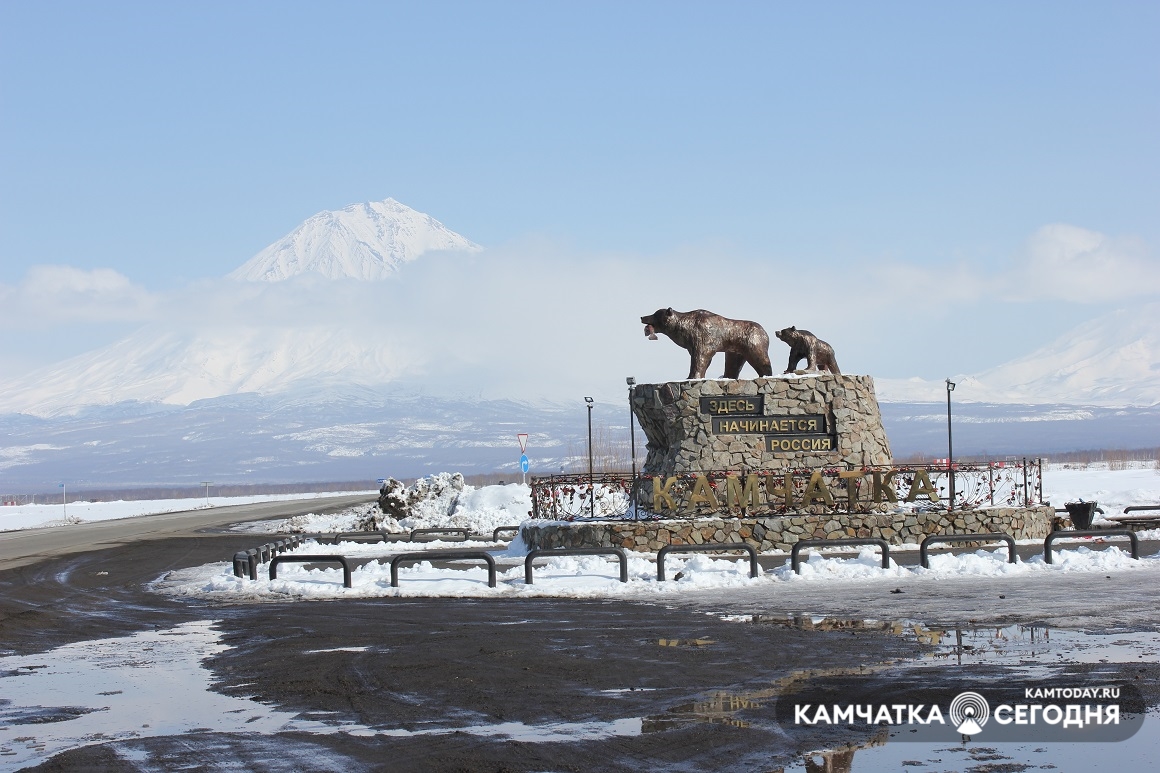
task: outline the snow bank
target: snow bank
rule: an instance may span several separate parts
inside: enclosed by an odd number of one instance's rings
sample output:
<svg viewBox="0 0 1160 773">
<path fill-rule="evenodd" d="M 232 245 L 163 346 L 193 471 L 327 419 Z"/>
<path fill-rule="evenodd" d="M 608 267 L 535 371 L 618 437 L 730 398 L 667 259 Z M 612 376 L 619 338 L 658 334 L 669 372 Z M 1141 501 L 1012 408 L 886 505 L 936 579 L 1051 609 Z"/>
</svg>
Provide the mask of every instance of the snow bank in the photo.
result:
<svg viewBox="0 0 1160 773">
<path fill-rule="evenodd" d="M 532 508 L 530 486 L 517 483 L 477 488 L 464 484 L 459 474 L 441 473 L 422 479 L 399 494 L 399 512 L 411 513 L 397 520 L 381 512 L 377 504 L 357 506 L 341 512 L 327 515 L 309 514 L 286 519 L 258 522 L 245 525 L 244 530 L 265 533 L 332 533 L 348 531 L 385 531 L 395 533 L 428 528 L 464 528 L 475 534 L 490 534 L 499 526 L 517 526 L 529 518 Z"/>
<path fill-rule="evenodd" d="M 525 585 L 523 563 L 499 569 L 496 588 L 488 588 L 486 567 L 466 563 L 437 569 L 428 560 L 399 568 L 400 587 L 390 588 L 389 556 L 402 552 L 454 547 L 463 548 L 462 543 L 354 544 L 320 545 L 310 541 L 291 552 L 303 554 L 338 554 L 354 559 L 372 559 L 352 572 L 352 589 L 343 588 L 341 568 L 307 568 L 294 564 L 280 565 L 278 580 L 236 578 L 229 564 L 216 563 L 169 573 L 152 585 L 156 591 L 171 595 L 229 601 L 269 599 L 329 599 L 379 597 L 504 597 L 645 598 L 711 589 L 793 583 L 830 583 L 838 593 L 843 584 L 875 582 L 892 583 L 905 579 L 914 582 L 940 582 L 962 577 L 1048 576 L 1052 573 L 1131 571 L 1160 572 L 1160 554 L 1135 560 L 1116 546 L 1097 552 L 1085 546 L 1053 552 L 1054 563 L 1048 565 L 1041 556 L 1009 565 L 1005 548 L 931 557 L 931 568 L 891 566 L 883 570 L 878 552 L 868 547 L 853 559 L 827 558 L 813 551 L 802 563 L 800 575 L 793 572 L 789 562 L 750 579 L 748 558 L 716 558 L 701 554 L 668 556 L 666 563 L 667 582 L 657 582 L 655 555 L 628 554 L 628 583 L 620 583 L 617 560 L 600 556 L 565 556 L 546 558 L 534 566 L 534 585 Z"/>
<path fill-rule="evenodd" d="M 34 505 L 0 506 L 0 531 L 5 531 L 45 527 L 65 526 L 82 523 L 196 510 L 262 502 L 307 500 L 328 497 L 358 495 L 374 496 L 375 491 L 355 491 L 242 496 L 236 497 L 211 497 L 208 507 L 204 498 L 166 499 L 101 502 L 69 501 L 66 508 L 60 502 Z"/>
</svg>

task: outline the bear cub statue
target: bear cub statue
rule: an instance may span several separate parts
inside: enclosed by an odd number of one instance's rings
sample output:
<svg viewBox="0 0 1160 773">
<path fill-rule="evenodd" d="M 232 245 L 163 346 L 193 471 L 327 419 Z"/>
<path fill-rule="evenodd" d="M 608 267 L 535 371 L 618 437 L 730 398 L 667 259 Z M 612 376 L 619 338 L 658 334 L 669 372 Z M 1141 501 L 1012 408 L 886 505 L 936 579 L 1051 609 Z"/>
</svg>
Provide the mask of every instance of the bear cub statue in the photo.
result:
<svg viewBox="0 0 1160 773">
<path fill-rule="evenodd" d="M 775 332 L 776 337 L 791 346 L 787 368 L 783 373 L 788 374 L 795 371 L 799 362 L 803 358 L 807 360 L 807 367 L 808 371 L 829 372 L 840 376 L 840 373 L 832 347 L 807 330 L 798 330 L 795 326 Z"/>
<path fill-rule="evenodd" d="M 749 363 L 759 376 L 772 376 L 772 368 L 768 354 L 769 338 L 762 326 L 756 322 L 730 319 L 702 309 L 686 312 L 675 311 L 670 307 L 640 318 L 645 327 L 645 335 L 651 340 L 657 340 L 657 333 L 662 333 L 690 353 L 691 361 L 688 379 L 703 379 L 716 352 L 725 352 L 724 378 L 737 379 L 744 364 Z"/>
</svg>

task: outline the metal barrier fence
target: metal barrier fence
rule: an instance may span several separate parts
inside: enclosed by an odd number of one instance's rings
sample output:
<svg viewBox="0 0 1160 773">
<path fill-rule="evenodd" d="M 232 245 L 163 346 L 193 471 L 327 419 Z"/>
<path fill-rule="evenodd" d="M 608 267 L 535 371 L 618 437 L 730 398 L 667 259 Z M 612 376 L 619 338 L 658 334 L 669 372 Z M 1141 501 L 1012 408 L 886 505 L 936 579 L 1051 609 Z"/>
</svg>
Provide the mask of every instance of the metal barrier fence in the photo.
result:
<svg viewBox="0 0 1160 773">
<path fill-rule="evenodd" d="M 233 575 L 257 581 L 257 565 L 269 562 L 269 579 L 276 579 L 278 563 L 307 563 L 330 562 L 342 564 L 344 571 L 344 587 L 351 588 L 351 569 L 347 557 L 335 555 L 313 555 L 287 556 L 278 554 L 301 545 L 304 541 L 300 534 L 235 553 L 233 560 Z M 488 569 L 488 585 L 493 588 L 498 585 L 495 559 L 484 550 L 428 550 L 398 554 L 391 558 L 391 587 L 398 587 L 398 567 L 400 563 L 427 560 L 447 560 L 480 559 L 486 562 Z M 672 553 L 708 553 L 738 550 L 747 552 L 750 560 L 750 578 L 759 577 L 761 572 L 756 549 L 748 543 L 725 543 L 694 545 L 666 545 L 657 552 L 657 581 L 665 581 L 665 557 Z M 843 538 L 839 539 L 807 539 L 795 543 L 791 550 L 791 569 L 800 575 L 802 551 L 827 547 L 875 545 L 881 549 L 881 568 L 889 568 L 890 558 L 889 542 L 880 538 Z M 974 542 L 1002 542 L 1006 544 L 1009 564 L 1017 561 L 1015 539 L 1009 535 L 1000 533 L 973 533 L 969 534 L 936 534 L 925 537 L 919 547 L 920 565 L 929 569 L 929 548 L 937 543 Z M 616 547 L 592 547 L 588 548 L 540 549 L 529 551 L 524 562 L 526 584 L 533 584 L 533 562 L 536 558 L 572 555 L 614 555 L 618 558 L 621 582 L 628 582 L 627 555 L 624 549 Z M 1123 537 L 1129 540 L 1132 559 L 1139 559 L 1139 541 L 1135 533 L 1127 529 L 1097 529 L 1093 530 L 1059 530 L 1051 532 L 1044 540 L 1044 563 L 1052 564 L 1052 545 L 1056 540 L 1075 537 Z M 498 527 L 493 534 L 494 539 L 500 531 L 509 530 L 518 531 L 518 527 Z M 431 530 L 444 533 L 449 530 Z"/>
<path fill-rule="evenodd" d="M 1131 548 L 1131 558 L 1139 559 L 1138 539 L 1133 531 L 1125 529 L 1099 529 L 1097 530 L 1059 530 L 1051 532 L 1044 541 L 1044 561 L 1049 564 L 1053 563 L 1051 552 L 1051 546 L 1055 540 L 1074 537 L 1126 537 L 1130 540 Z"/>
<path fill-rule="evenodd" d="M 760 569 L 757 557 L 757 552 L 754 547 L 746 543 L 723 543 L 710 545 L 668 545 L 661 548 L 657 554 L 657 581 L 666 581 L 664 566 L 665 557 L 670 553 L 689 553 L 694 552 L 703 553 L 736 550 L 743 550 L 748 552 L 750 560 L 750 578 L 759 577 Z"/>
<path fill-rule="evenodd" d="M 460 539 L 457 541 L 467 541 L 470 536 L 470 530 L 465 528 L 423 528 L 412 530 L 410 534 L 410 541 L 415 542 L 417 536 L 446 535 L 459 535 Z"/>
<path fill-rule="evenodd" d="M 297 547 L 304 540 L 296 534 L 288 538 L 265 544 L 257 548 L 253 548 L 235 553 L 233 559 L 233 575 L 240 578 L 248 576 L 252 580 L 257 580 L 257 566 L 268 561 L 275 555 Z"/>
<path fill-rule="evenodd" d="M 433 528 L 415 529 L 410 532 L 362 531 L 336 533 L 330 540 L 331 544 L 338 544 L 343 541 L 362 542 L 404 542 L 427 541 L 415 539 L 419 537 L 439 534 L 450 535 L 455 535 L 460 538 L 454 541 L 470 541 L 472 535 L 469 529 L 456 527 L 454 528 Z M 501 526 L 492 531 L 492 541 L 500 541 L 499 536 L 501 532 L 508 531 L 519 532 L 520 526 Z M 329 535 L 318 534 L 312 536 L 321 542 L 326 540 Z"/>
<path fill-rule="evenodd" d="M 461 550 L 431 550 L 398 554 L 392 558 L 390 565 L 391 587 L 398 587 L 398 565 L 405 561 L 442 560 L 473 559 L 482 559 L 487 563 L 489 578 L 489 587 L 496 588 L 496 565 L 493 557 L 485 551 Z"/>
<path fill-rule="evenodd" d="M 1006 543 L 1008 550 L 1008 563 L 1016 563 L 1016 546 L 1014 538 L 1009 535 L 998 533 L 980 533 L 978 534 L 956 534 L 930 535 L 924 538 L 920 544 L 920 563 L 923 568 L 929 568 L 929 547 L 932 543 L 941 542 L 947 543 L 960 542 L 987 542 L 1002 541 Z"/>
<path fill-rule="evenodd" d="M 885 569 L 889 568 L 889 546 L 885 539 L 878 538 L 843 538 L 839 539 L 817 539 L 803 540 L 795 543 L 791 551 L 791 567 L 794 572 L 800 574 L 800 550 L 808 548 L 815 548 L 829 546 L 849 546 L 873 544 L 880 547 L 882 556 L 881 568 Z"/>
<path fill-rule="evenodd" d="M 492 541 L 500 542 L 499 536 L 501 532 L 512 531 L 518 535 L 520 531 L 520 526 L 501 526 L 494 529 L 492 533 Z"/>
<path fill-rule="evenodd" d="M 789 514 L 868 513 L 894 502 L 910 502 L 930 510 L 955 510 L 990 505 L 1029 507 L 1043 502 L 1041 458 L 1011 462 L 877 465 L 861 467 L 839 466 L 763 469 L 713 470 L 702 473 L 664 476 L 605 473 L 538 476 L 532 478 L 532 518 L 569 521 L 596 520 L 649 520 L 704 517 L 773 517 Z"/>
<path fill-rule="evenodd" d="M 345 588 L 352 588 L 352 572 L 348 561 L 344 556 L 328 555 L 297 555 L 293 556 L 277 556 L 270 561 L 269 572 L 269 579 L 274 581 L 277 577 L 277 566 L 281 563 L 340 563 L 343 569 L 343 584 Z"/>
<path fill-rule="evenodd" d="M 627 583 L 628 577 L 627 556 L 623 548 L 616 547 L 588 547 L 584 548 L 536 549 L 529 552 L 524 560 L 525 576 L 525 584 L 529 585 L 533 584 L 533 571 L 532 562 L 539 557 L 546 557 L 576 555 L 616 555 L 619 561 L 620 577 L 620 582 Z"/>
<path fill-rule="evenodd" d="M 232 558 L 234 576 L 241 578 L 248 576 L 250 580 L 257 580 L 257 565 L 269 562 L 273 556 L 298 547 L 308 538 L 324 543 L 329 535 L 319 534 L 295 534 L 283 539 L 264 544 L 256 548 L 236 552 Z M 454 534 L 461 535 L 461 540 L 466 541 L 470 536 L 469 529 L 453 528 L 414 529 L 409 533 L 393 533 L 381 531 L 367 532 L 341 532 L 334 535 L 330 542 L 336 545 L 342 541 L 365 542 L 383 542 L 415 541 L 416 536 L 436 534 Z M 499 541 L 499 534 L 504 531 L 519 531 L 520 526 L 502 526 L 493 530 L 492 541 Z"/>
<path fill-rule="evenodd" d="M 364 531 L 356 532 L 342 532 L 335 534 L 332 543 L 336 545 L 343 541 L 362 542 L 372 543 L 376 541 L 384 543 L 410 540 L 409 535 L 377 531 L 368 532 Z"/>
</svg>

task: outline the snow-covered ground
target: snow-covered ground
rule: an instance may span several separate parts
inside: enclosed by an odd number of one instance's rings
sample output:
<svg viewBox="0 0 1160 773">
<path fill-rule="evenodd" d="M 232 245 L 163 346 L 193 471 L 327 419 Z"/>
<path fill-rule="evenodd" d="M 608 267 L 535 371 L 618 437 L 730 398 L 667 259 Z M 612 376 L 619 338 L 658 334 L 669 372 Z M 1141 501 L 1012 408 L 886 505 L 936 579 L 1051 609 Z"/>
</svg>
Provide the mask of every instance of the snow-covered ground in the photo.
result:
<svg viewBox="0 0 1160 773">
<path fill-rule="evenodd" d="M 1050 465 L 1044 471 L 1044 499 L 1059 507 L 1067 502 L 1082 501 L 1097 501 L 1107 517 L 1122 514 L 1125 507 L 1136 505 L 1160 505 L 1160 470 L 1151 463 L 1138 463 L 1127 469 L 1108 470 L 1106 464 L 1095 465 L 1079 468 L 1068 465 Z"/>
<path fill-rule="evenodd" d="M 82 523 L 187 511 L 207 508 L 206 500 L 198 498 L 99 502 L 71 501 L 65 506 L 60 502 L 44 504 L 9 506 L 0 506 L 0 532 L 33 528 L 63 526 Z M 369 497 L 377 495 L 375 491 L 336 492 L 241 496 L 237 497 L 210 497 L 208 507 L 218 507 L 274 501 L 290 501 L 316 499 L 326 497 L 364 494 Z"/>
<path fill-rule="evenodd" d="M 508 560 L 498 573 L 496 588 L 490 588 L 483 564 L 434 568 L 428 560 L 400 566 L 398 588 L 390 587 L 390 558 L 398 553 L 465 547 L 460 542 L 319 544 L 311 540 L 291 553 L 341 555 L 364 564 L 352 574 L 352 588 L 343 588 L 340 567 L 307 569 L 298 564 L 281 565 L 278 580 L 236 578 L 227 563 L 216 563 L 170 573 L 156 584 L 156 589 L 167 594 L 235 600 L 302 598 L 340 598 L 390 596 L 486 596 L 647 597 L 704 588 L 822 581 L 869 582 L 916 578 L 942 579 L 958 576 L 1008 576 L 1059 572 L 1160 571 L 1160 554 L 1136 561 L 1119 548 L 1098 551 L 1062 544 L 1049 565 L 1039 556 L 1010 565 L 1004 549 L 932 556 L 930 568 L 892 566 L 882 570 L 876 550 L 867 548 L 854 559 L 827 558 L 813 553 L 797 575 L 785 564 L 756 578 L 748 577 L 749 561 L 700 555 L 668 557 L 666 565 L 667 582 L 658 582 L 655 556 L 630 553 L 628 563 L 629 583 L 619 583 L 616 561 L 602 557 L 555 557 L 537 565 L 533 585 L 524 584 L 523 565 L 510 566 L 524 557 L 526 549 L 518 538 L 499 556 Z M 417 509 L 417 515 L 392 524 L 392 530 L 444 527 L 468 528 L 473 534 L 488 534 L 496 527 L 523 522 L 530 507 L 530 489 L 518 483 L 502 486 L 466 487 L 453 499 L 444 496 Z M 1129 505 L 1160 503 L 1160 474 L 1150 467 L 1111 471 L 1104 465 L 1079 469 L 1062 467 L 1045 470 L 1045 497 L 1058 505 L 1079 499 L 1099 501 L 1109 516 Z M 358 520 L 367 518 L 367 505 L 341 514 L 325 516 L 308 515 L 250 525 L 247 529 L 261 533 L 329 533 L 352 530 Z M 499 554 L 500 544 L 474 541 L 470 546 Z"/>
<path fill-rule="evenodd" d="M 616 559 L 597 556 L 565 556 L 548 558 L 534 568 L 533 585 L 526 584 L 523 564 L 497 570 L 497 586 L 491 589 L 482 561 L 461 568 L 435 567 L 428 560 L 399 565 L 399 587 L 390 587 L 390 557 L 395 554 L 451 548 L 464 549 L 464 543 L 322 544 L 308 541 L 287 555 L 342 555 L 351 560 L 372 559 L 352 572 L 352 588 L 344 588 L 341 567 L 306 568 L 299 564 L 282 564 L 275 580 L 266 579 L 264 566 L 257 581 L 233 576 L 232 565 L 222 562 L 171 572 L 154 584 L 154 590 L 171 595 L 233 601 L 411 596 L 434 597 L 502 597 L 647 598 L 712 588 L 823 582 L 896 582 L 901 579 L 940 580 L 963 576 L 1001 577 L 1050 573 L 1136 571 L 1160 575 L 1160 553 L 1135 560 L 1117 547 L 1094 551 L 1084 545 L 1053 551 L 1053 564 L 1039 556 L 1009 564 L 1005 549 L 931 556 L 929 569 L 892 565 L 883 570 L 878 552 L 866 547 L 855 559 L 827 558 L 812 552 L 796 575 L 787 560 L 780 566 L 751 579 L 748 559 L 673 555 L 666 559 L 666 582 L 658 581 L 655 555 L 628 553 L 628 583 L 620 583 Z M 507 549 L 508 558 L 523 558 L 524 550 L 518 543 Z M 496 549 L 495 543 L 474 544 L 479 550 Z"/>
<path fill-rule="evenodd" d="M 1073 500 L 1097 501 L 1108 517 L 1122 512 L 1125 506 L 1160 504 L 1160 471 L 1151 463 L 1141 463 L 1126 469 L 1109 470 L 1106 463 L 1081 467 L 1067 465 L 1049 465 L 1044 471 L 1044 497 L 1058 507 Z M 466 486 L 456 500 L 439 506 L 420 509 L 416 516 L 399 521 L 399 530 L 446 527 L 466 528 L 477 534 L 490 534 L 495 527 L 516 525 L 526 520 L 531 509 L 531 493 L 528 485 L 513 484 L 479 487 Z M 0 531 L 50 526 L 132 517 L 205 508 L 204 499 L 172 499 L 107 502 L 70 502 L 67 507 L 67 521 L 61 503 L 0 507 Z M 239 526 L 241 530 L 263 533 L 332 533 L 350 530 L 374 508 L 368 505 L 340 513 L 324 515 L 311 514 L 290 519 L 254 522 Z M 266 501 L 304 500 L 319 497 L 358 494 L 374 496 L 377 491 L 211 498 L 211 507 Z"/>
</svg>

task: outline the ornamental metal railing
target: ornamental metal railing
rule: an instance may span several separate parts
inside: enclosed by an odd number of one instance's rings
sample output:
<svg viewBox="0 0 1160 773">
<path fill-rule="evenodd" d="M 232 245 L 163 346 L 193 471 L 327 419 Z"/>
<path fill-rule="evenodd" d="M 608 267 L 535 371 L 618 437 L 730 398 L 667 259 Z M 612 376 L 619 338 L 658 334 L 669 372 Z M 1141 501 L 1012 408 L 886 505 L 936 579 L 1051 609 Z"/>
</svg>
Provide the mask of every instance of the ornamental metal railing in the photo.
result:
<svg viewBox="0 0 1160 773">
<path fill-rule="evenodd" d="M 877 513 L 903 507 L 920 511 L 956 511 L 988 506 L 1028 507 L 1043 503 L 1041 458 L 974 464 L 899 464 L 895 465 L 804 467 L 752 470 L 717 470 L 666 476 L 605 473 L 539 476 L 532 478 L 533 518 L 564 521 L 603 520 L 651 520 L 708 516 L 725 517 L 758 517 L 803 513 Z"/>
</svg>

